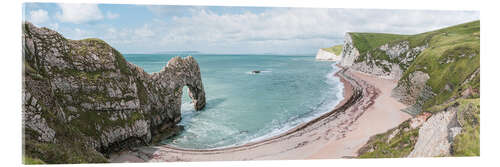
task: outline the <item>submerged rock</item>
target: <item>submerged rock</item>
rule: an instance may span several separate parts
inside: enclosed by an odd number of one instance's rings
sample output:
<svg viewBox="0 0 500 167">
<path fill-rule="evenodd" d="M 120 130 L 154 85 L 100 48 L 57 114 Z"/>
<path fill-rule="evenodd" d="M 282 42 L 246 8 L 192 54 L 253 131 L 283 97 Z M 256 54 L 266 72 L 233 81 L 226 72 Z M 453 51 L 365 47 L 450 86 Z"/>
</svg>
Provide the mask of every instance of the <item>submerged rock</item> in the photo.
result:
<svg viewBox="0 0 500 167">
<path fill-rule="evenodd" d="M 66 143 L 76 144 L 105 153 L 129 147 L 151 143 L 152 137 L 161 133 L 169 133 L 163 130 L 174 128 L 181 118 L 181 100 L 183 87 L 187 86 L 196 110 L 202 110 L 205 105 L 205 95 L 199 67 L 195 59 L 191 56 L 184 58 L 176 57 L 170 60 L 167 65 L 160 72 L 149 74 L 139 67 L 126 61 L 120 53 L 103 41 L 98 39 L 70 40 L 50 29 L 36 27 L 30 23 L 24 23 L 23 28 L 23 62 L 24 66 L 23 109 L 23 125 L 25 129 L 25 140 L 37 142 L 47 142 L 62 146 Z M 38 150 L 43 148 L 25 148 L 29 150 Z"/>
</svg>

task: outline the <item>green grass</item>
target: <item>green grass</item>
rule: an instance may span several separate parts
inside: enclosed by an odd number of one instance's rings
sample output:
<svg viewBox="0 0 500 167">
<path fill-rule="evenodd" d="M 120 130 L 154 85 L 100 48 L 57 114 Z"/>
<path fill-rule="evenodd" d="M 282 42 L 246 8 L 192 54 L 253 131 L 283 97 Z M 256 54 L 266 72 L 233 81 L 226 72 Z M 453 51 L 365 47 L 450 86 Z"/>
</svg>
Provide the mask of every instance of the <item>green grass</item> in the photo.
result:
<svg viewBox="0 0 500 167">
<path fill-rule="evenodd" d="M 33 141 L 28 141 L 26 148 L 27 153 L 23 157 L 31 157 L 26 162 L 25 158 L 25 164 L 40 163 L 56 164 L 79 163 L 103 163 L 108 162 L 106 158 L 103 155 L 92 149 L 86 148 L 79 143 L 68 143 L 68 142 L 60 144 L 45 143 Z"/>
<path fill-rule="evenodd" d="M 127 64 L 127 62 L 120 52 L 119 52 L 115 49 L 113 49 L 113 55 L 114 55 L 116 60 L 115 63 L 116 67 L 118 67 L 118 68 L 122 74 L 129 75 L 133 74 L 132 73 Z"/>
<path fill-rule="evenodd" d="M 26 165 L 31 165 L 42 164 L 46 164 L 45 162 L 37 158 L 34 158 L 23 156 L 23 163 Z"/>
<path fill-rule="evenodd" d="M 26 164 L 39 163 L 56 164 L 79 163 L 104 163 L 108 161 L 102 154 L 91 148 L 90 148 L 84 144 L 85 137 L 80 134 L 75 128 L 58 124 L 58 127 L 56 127 L 56 135 L 59 140 L 55 143 L 48 143 L 37 141 L 39 140 L 33 139 L 37 136 L 37 132 L 27 128 L 25 128 L 25 135 L 23 143 L 24 147 L 23 153 L 24 163 Z"/>
<path fill-rule="evenodd" d="M 459 109 L 457 115 L 458 120 L 463 127 L 462 132 L 454 138 L 453 147 L 453 156 L 480 156 L 480 122 L 480 98 L 475 99 L 464 99 L 459 101 L 460 105 L 459 104 Z"/>
<path fill-rule="evenodd" d="M 359 158 L 394 158 L 405 157 L 410 154 L 414 147 L 418 137 L 419 128 L 409 130 L 409 121 L 405 121 L 397 127 L 386 132 L 372 137 L 359 151 Z M 400 130 L 392 139 L 388 141 L 389 136 L 396 130 Z"/>
<path fill-rule="evenodd" d="M 369 51 L 377 48 L 384 44 L 389 43 L 407 38 L 409 35 L 388 34 L 383 33 L 357 33 L 351 32 L 353 33 L 348 33 L 350 34 L 354 45 L 358 50 L 361 56 L 365 54 Z"/>
<path fill-rule="evenodd" d="M 79 40 L 83 42 L 88 42 L 97 44 L 102 45 L 106 45 L 108 44 L 104 41 L 98 38 L 87 38 L 85 39 Z"/>
<path fill-rule="evenodd" d="M 408 75 L 416 71 L 422 71 L 427 73 L 430 77 L 427 83 L 437 95 L 424 103 L 424 109 L 439 104 L 441 104 L 450 98 L 456 96 L 463 88 L 461 84 L 475 71 L 480 68 L 480 56 L 479 25 L 479 21 L 476 21 L 428 33 L 417 35 L 419 37 L 425 35 L 432 35 L 429 45 L 430 47 L 420 54 L 414 62 L 404 73 L 401 80 L 408 83 Z M 479 90 L 479 76 L 470 84 Z M 446 85 L 451 88 L 451 92 L 444 89 Z M 450 63 L 445 63 L 447 59 L 453 61 Z M 465 55 L 464 58 L 460 56 Z"/>
<path fill-rule="evenodd" d="M 337 45 L 327 48 L 321 48 L 324 50 L 328 52 L 333 53 L 338 56 L 341 54 L 343 47 L 343 45 Z"/>
</svg>

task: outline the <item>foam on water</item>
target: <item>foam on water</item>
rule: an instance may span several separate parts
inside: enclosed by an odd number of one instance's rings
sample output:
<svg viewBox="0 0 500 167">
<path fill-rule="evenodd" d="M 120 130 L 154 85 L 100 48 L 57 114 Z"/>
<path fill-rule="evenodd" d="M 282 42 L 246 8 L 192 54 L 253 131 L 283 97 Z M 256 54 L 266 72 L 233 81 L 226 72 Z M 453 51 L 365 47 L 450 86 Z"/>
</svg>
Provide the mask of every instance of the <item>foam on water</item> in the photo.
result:
<svg viewBox="0 0 500 167">
<path fill-rule="evenodd" d="M 325 99 L 322 103 L 319 104 L 312 114 L 299 115 L 295 117 L 292 117 L 289 123 L 281 124 L 277 122 L 273 122 L 272 126 L 266 127 L 267 128 L 273 129 L 273 131 L 264 135 L 260 136 L 254 136 L 254 138 L 247 141 L 244 141 L 238 144 L 231 145 L 226 147 L 236 146 L 250 142 L 256 142 L 264 140 L 284 133 L 296 127 L 302 123 L 308 122 L 326 113 L 331 111 L 343 98 L 343 84 L 338 84 L 342 82 L 340 82 L 338 77 L 335 77 L 335 73 L 339 70 L 334 64 L 331 65 L 332 71 L 325 76 L 327 78 L 326 82 L 331 85 L 330 91 L 335 92 L 336 96 L 338 100 L 329 100 Z"/>
</svg>

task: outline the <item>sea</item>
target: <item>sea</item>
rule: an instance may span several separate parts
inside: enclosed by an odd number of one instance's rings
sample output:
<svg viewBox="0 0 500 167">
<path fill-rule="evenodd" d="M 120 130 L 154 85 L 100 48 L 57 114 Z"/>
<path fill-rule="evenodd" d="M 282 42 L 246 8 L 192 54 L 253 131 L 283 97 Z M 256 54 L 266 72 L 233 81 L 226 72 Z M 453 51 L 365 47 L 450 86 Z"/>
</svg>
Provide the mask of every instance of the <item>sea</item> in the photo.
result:
<svg viewBox="0 0 500 167">
<path fill-rule="evenodd" d="M 178 56 L 182 57 L 193 56 L 199 64 L 201 72 L 203 85 L 206 93 L 206 107 L 200 111 L 195 111 L 187 92 L 187 87 L 184 87 L 181 111 L 182 119 L 180 123 L 184 128 L 181 134 L 161 142 L 167 144 L 175 147 L 189 149 L 209 149 L 235 146 L 266 139 L 285 132 L 301 124 L 309 121 L 333 109 L 343 99 L 343 84 L 334 75 L 339 69 L 334 62 L 316 61 L 314 55 L 261 55 L 239 54 L 196 54 L 192 55 L 184 54 L 124 54 L 125 59 L 139 66 L 149 73 L 159 72 L 171 58 Z M 252 73 L 257 70 L 261 73 Z"/>
</svg>

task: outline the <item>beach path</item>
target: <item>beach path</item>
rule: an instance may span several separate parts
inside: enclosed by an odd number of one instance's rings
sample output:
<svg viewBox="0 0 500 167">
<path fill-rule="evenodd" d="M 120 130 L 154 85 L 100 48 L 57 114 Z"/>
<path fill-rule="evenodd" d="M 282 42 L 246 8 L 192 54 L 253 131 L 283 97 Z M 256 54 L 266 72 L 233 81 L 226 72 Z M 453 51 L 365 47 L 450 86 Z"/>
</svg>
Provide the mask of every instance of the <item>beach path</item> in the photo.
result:
<svg viewBox="0 0 500 167">
<path fill-rule="evenodd" d="M 310 158 L 316 159 L 337 158 L 353 156 L 357 156 L 357 151 L 368 141 L 371 136 L 384 132 L 397 126 L 411 117 L 409 114 L 399 111 L 407 106 L 391 96 L 391 91 L 397 85 L 397 81 L 381 78 L 358 72 L 349 72 L 355 77 L 367 82 L 380 90 L 379 97 L 375 99 L 375 103 L 369 108 L 365 112 L 355 123 L 353 126 L 354 129 L 343 138 L 339 140 L 335 140 L 331 141 L 321 149 L 312 155 Z"/>
</svg>

